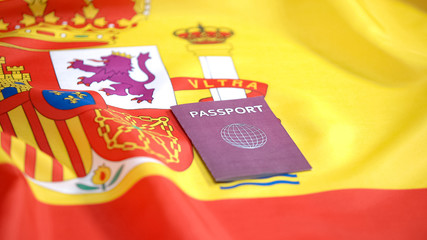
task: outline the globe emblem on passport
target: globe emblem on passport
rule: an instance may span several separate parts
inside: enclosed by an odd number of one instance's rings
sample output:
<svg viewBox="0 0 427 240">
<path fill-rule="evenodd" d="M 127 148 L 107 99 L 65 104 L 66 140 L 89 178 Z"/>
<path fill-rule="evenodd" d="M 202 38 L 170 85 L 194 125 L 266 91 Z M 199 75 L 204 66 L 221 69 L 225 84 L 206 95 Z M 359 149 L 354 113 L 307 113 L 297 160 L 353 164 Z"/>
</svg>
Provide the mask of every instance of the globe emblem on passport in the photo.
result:
<svg viewBox="0 0 427 240">
<path fill-rule="evenodd" d="M 267 141 L 267 135 L 260 129 L 254 126 L 248 124 L 234 123 L 229 125 L 228 125 L 221 129 L 221 136 L 224 141 L 231 145 L 239 148 L 248 149 L 254 149 L 262 147 Z"/>
</svg>

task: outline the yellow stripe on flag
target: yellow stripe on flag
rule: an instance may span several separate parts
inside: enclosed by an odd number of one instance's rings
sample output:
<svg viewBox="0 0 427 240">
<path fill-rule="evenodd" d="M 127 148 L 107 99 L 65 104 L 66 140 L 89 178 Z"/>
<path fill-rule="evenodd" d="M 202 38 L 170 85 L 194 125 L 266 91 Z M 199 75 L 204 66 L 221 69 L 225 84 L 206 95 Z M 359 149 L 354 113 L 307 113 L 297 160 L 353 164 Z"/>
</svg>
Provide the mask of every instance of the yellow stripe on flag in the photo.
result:
<svg viewBox="0 0 427 240">
<path fill-rule="evenodd" d="M 35 147 L 37 147 L 38 146 L 32 131 L 31 129 L 32 129 L 30 125 L 23 109 L 22 106 L 19 106 L 8 112 L 9 117 L 17 137 L 18 138 L 23 140 L 27 143 Z"/>
<path fill-rule="evenodd" d="M 11 163 L 11 160 L 9 155 L 1 148 L 0 149 L 0 164 L 9 163 Z"/>
<path fill-rule="evenodd" d="M 199 102 L 200 99 L 212 97 L 209 89 L 198 89 L 196 90 L 187 90 L 175 91 L 175 94 L 178 104 L 185 104 L 190 103 Z"/>
<path fill-rule="evenodd" d="M 38 112 L 37 113 L 38 117 L 40 121 L 47 138 L 49 144 L 52 150 L 54 156 L 59 162 L 63 167 L 63 176 L 64 180 L 67 180 L 76 178 L 76 173 L 75 173 L 69 156 L 65 145 L 58 130 L 54 121 L 47 118 L 42 115 Z M 36 166 L 36 172 L 37 170 L 37 164 Z"/>
<path fill-rule="evenodd" d="M 75 142 L 84 165 L 85 171 L 87 174 L 90 170 L 92 165 L 92 153 L 89 141 L 88 140 L 82 126 L 79 118 L 78 117 L 74 117 L 65 121 Z"/>
<path fill-rule="evenodd" d="M 53 161 L 51 157 L 45 153 L 37 149 L 36 154 L 36 159 L 35 174 L 34 178 L 37 180 L 42 181 L 52 181 L 52 177 Z"/>
<path fill-rule="evenodd" d="M 12 162 L 20 171 L 25 172 L 25 160 L 26 146 L 25 142 L 22 141 L 18 138 L 12 137 L 11 140 L 11 156 Z"/>
</svg>

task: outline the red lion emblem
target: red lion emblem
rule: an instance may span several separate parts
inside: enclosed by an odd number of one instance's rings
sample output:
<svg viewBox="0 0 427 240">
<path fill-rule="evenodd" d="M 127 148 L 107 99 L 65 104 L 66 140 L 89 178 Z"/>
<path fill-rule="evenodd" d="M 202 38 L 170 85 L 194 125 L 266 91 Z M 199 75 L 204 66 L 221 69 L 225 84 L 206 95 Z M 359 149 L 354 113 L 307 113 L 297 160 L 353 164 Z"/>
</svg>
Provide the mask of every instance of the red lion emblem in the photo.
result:
<svg viewBox="0 0 427 240">
<path fill-rule="evenodd" d="M 102 81 L 109 80 L 117 83 L 109 85 L 112 88 L 105 88 L 99 90 L 104 92 L 108 95 L 114 95 L 125 96 L 129 94 L 139 96 L 132 99 L 137 101 L 139 103 L 143 101 L 152 102 L 154 89 L 147 89 L 145 85 L 155 81 L 155 76 L 150 72 L 146 66 L 146 61 L 150 58 L 148 53 L 140 53 L 137 59 L 139 68 L 149 77 L 145 82 L 136 81 L 130 77 L 130 72 L 133 68 L 131 63 L 131 59 L 130 55 L 126 55 L 113 52 L 111 55 L 103 57 L 99 60 L 95 60 L 91 59 L 91 61 L 98 62 L 103 62 L 104 66 L 97 66 L 85 65 L 82 60 L 77 59 L 77 60 L 70 62 L 69 68 L 79 69 L 86 72 L 92 72 L 95 74 L 90 77 L 79 77 L 80 81 L 76 84 L 84 84 L 89 87 L 94 82 L 98 83 Z"/>
</svg>

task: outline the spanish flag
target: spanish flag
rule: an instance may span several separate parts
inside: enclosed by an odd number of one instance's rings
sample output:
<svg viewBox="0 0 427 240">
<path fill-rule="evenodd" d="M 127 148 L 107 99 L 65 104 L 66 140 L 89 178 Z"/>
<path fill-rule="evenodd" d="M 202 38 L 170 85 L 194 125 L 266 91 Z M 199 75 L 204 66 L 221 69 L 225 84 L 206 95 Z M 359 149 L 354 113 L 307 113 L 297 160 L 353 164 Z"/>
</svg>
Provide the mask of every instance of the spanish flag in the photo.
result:
<svg viewBox="0 0 427 240">
<path fill-rule="evenodd" d="M 201 1 L 143 0 L 121 1 L 103 0 L 63 2 L 48 0 L 0 0 L 0 239 L 421 239 L 427 239 L 426 217 L 427 209 L 427 4 L 417 0 L 333 0 Z M 312 167 L 309 171 L 221 183 L 216 183 L 170 109 L 172 105 L 206 101 L 216 101 L 263 96 Z"/>
</svg>

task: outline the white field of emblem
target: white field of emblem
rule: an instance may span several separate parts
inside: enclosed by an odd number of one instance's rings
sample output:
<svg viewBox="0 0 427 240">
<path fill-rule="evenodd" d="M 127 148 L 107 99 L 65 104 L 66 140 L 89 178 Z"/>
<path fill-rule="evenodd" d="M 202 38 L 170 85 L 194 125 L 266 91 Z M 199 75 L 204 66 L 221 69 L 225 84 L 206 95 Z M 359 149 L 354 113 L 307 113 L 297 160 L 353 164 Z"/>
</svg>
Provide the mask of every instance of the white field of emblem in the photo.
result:
<svg viewBox="0 0 427 240">
<path fill-rule="evenodd" d="M 107 104 L 124 109 L 141 109 L 146 108 L 167 109 L 176 104 L 173 88 L 169 77 L 156 46 L 140 46 L 136 47 L 129 47 L 90 49 L 69 50 L 51 51 L 50 54 L 58 82 L 61 89 L 67 89 L 87 91 L 89 90 L 96 91 L 103 97 Z M 125 58 L 130 58 L 130 67 L 128 61 L 127 65 L 116 64 L 109 66 L 108 73 L 102 68 L 107 66 L 108 62 L 104 57 L 121 55 Z M 96 71 L 101 71 L 103 76 L 92 82 L 84 84 L 83 79 L 94 78 L 96 66 Z M 121 83 L 117 81 L 118 77 L 118 73 L 122 74 L 127 78 L 126 83 Z M 139 59 L 140 54 L 148 54 L 148 57 L 144 62 Z M 81 67 L 72 66 L 78 59 Z M 122 88 L 120 93 L 114 88 L 119 88 L 118 85 Z M 144 88 L 153 93 L 144 92 Z M 150 101 L 143 98 L 149 99 L 152 97 Z"/>
</svg>

